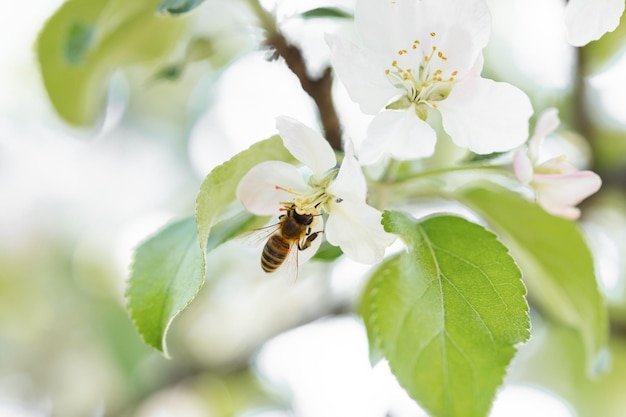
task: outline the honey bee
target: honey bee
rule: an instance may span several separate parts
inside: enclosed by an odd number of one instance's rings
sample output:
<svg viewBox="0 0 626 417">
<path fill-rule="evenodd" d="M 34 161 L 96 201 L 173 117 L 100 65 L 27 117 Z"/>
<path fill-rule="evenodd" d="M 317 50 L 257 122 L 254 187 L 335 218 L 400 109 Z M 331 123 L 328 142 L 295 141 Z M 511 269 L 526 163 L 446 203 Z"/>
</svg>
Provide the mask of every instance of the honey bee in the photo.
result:
<svg viewBox="0 0 626 417">
<path fill-rule="evenodd" d="M 315 215 L 311 214 L 299 214 L 296 210 L 295 205 L 292 204 L 281 209 L 286 212 L 279 217 L 279 222 L 273 225 L 258 230 L 263 237 L 269 237 L 263 249 L 261 257 L 261 266 L 264 271 L 269 273 L 274 272 L 279 269 L 282 265 L 286 266 L 289 275 L 296 277 L 298 264 L 298 253 L 309 248 L 315 240 L 323 231 L 319 230 L 314 232 L 312 230 L 315 220 Z"/>
</svg>

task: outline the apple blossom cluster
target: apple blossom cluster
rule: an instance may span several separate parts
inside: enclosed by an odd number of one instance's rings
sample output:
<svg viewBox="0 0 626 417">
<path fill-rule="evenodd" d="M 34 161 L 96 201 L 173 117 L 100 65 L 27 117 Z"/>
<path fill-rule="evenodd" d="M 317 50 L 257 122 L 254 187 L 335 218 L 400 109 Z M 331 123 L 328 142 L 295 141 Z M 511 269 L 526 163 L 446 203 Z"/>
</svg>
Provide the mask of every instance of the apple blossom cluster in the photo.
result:
<svg viewBox="0 0 626 417">
<path fill-rule="evenodd" d="M 396 159 L 411 159 L 429 157 L 435 152 L 436 132 L 429 124 L 429 113 L 436 110 L 440 113 L 444 129 L 457 145 L 479 154 L 508 151 L 522 144 L 528 136 L 528 121 L 533 112 L 529 98 L 518 88 L 506 83 L 485 79 L 480 76 L 483 64 L 482 50 L 487 44 L 491 29 L 491 15 L 484 0 L 467 0 L 377 1 L 357 1 L 355 13 L 355 25 L 362 42 L 363 48 L 336 36 L 326 36 L 331 50 L 331 62 L 353 101 L 359 104 L 362 111 L 375 116 L 367 131 L 363 145 L 359 150 L 359 158 L 363 163 L 371 162 L 386 154 Z"/>
<path fill-rule="evenodd" d="M 334 152 L 328 143 L 321 135 L 294 119 L 284 116 L 277 118 L 277 128 L 286 148 L 305 166 L 300 171 L 292 165 L 278 161 L 267 161 L 253 167 L 240 181 L 236 194 L 247 210 L 258 215 L 277 215 L 288 206 L 294 206 L 297 213 L 313 215 L 322 224 L 322 214 L 328 215 L 324 231 L 327 241 L 333 245 L 339 246 L 346 255 L 358 262 L 369 264 L 376 263 L 382 260 L 386 248 L 395 240 L 394 236 L 384 231 L 380 221 L 382 213 L 365 203 L 367 187 L 365 178 L 355 157 L 350 142 L 346 143 L 345 155 L 339 167 Z M 297 261 L 301 264 L 313 255 L 319 246 L 320 239 L 312 241 L 312 246 L 303 252 Z"/>
<path fill-rule="evenodd" d="M 483 51 L 489 39 L 491 28 L 491 15 L 484 0 L 356 0 L 355 24 L 360 44 L 335 35 L 326 34 L 332 66 L 352 100 L 358 104 L 362 112 L 374 116 L 356 156 L 350 141 L 345 142 L 345 155 L 339 166 L 333 149 L 320 134 L 290 117 L 278 117 L 277 127 L 285 146 L 304 166 L 299 169 L 285 162 L 268 161 L 255 166 L 243 177 L 236 191 L 238 197 L 248 211 L 258 215 L 279 215 L 293 209 L 297 214 L 313 216 L 310 232 L 322 230 L 328 243 L 340 247 L 347 256 L 361 263 L 378 263 L 395 238 L 381 226 L 381 212 L 366 203 L 367 183 L 359 164 L 371 164 L 381 159 L 414 160 L 434 155 L 437 136 L 433 113 L 439 112 L 442 127 L 456 145 L 480 155 L 517 150 L 514 159 L 514 173 L 521 183 L 534 189 L 537 202 L 548 212 L 574 220 L 581 214 L 575 205 L 599 189 L 601 182 L 599 176 L 589 171 L 580 171 L 562 157 L 541 161 L 539 151 L 541 141 L 558 126 L 559 121 L 555 109 L 550 109 L 540 117 L 533 136 L 527 142 L 529 120 L 533 113 L 531 102 L 525 93 L 513 85 L 482 78 Z M 598 36 L 610 29 L 623 10 L 624 1 L 599 1 L 571 0 L 567 7 L 566 20 L 572 43 L 580 43 Z M 581 13 L 598 9 L 596 2 L 611 5 L 613 20 L 597 18 L 592 22 L 580 18 Z M 299 258 L 299 264 L 310 258 L 320 245 L 320 239 L 312 239 Z"/>
<path fill-rule="evenodd" d="M 514 158 L 514 173 L 521 183 L 528 185 L 534 190 L 537 202 L 549 213 L 571 219 L 577 219 L 580 215 L 580 210 L 574 206 L 600 189 L 601 179 L 596 173 L 587 170 L 582 171 L 566 160 L 565 155 L 545 160 L 541 159 L 541 145 L 545 137 L 554 132 L 560 123 L 557 109 L 551 108 L 543 112 L 538 119 L 533 136 L 529 140 L 526 146 L 516 152 Z"/>
</svg>

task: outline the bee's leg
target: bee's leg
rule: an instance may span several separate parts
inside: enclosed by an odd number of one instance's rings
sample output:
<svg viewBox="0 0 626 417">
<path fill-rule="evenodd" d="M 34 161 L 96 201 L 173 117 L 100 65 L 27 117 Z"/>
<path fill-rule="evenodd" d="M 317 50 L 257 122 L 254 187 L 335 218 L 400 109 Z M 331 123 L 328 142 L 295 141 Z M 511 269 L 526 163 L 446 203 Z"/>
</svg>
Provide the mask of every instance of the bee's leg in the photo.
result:
<svg viewBox="0 0 626 417">
<path fill-rule="evenodd" d="M 319 231 L 312 234 L 308 234 L 308 235 L 304 241 L 299 241 L 298 244 L 298 249 L 301 251 L 306 249 L 311 246 L 312 242 L 316 239 L 318 235 L 322 233 L 324 231 Z"/>
</svg>

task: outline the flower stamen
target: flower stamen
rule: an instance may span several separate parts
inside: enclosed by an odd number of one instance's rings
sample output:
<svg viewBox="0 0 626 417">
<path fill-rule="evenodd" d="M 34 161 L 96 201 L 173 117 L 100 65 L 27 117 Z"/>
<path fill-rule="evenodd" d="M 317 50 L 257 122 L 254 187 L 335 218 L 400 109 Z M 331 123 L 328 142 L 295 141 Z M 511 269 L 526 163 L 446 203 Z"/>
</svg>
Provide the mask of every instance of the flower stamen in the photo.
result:
<svg viewBox="0 0 626 417">
<path fill-rule="evenodd" d="M 418 39 L 414 39 L 410 48 L 397 50 L 397 55 L 403 58 L 402 64 L 397 60 L 393 60 L 390 67 L 385 70 L 385 75 L 394 86 L 403 92 L 403 97 L 391 104 L 391 108 L 408 108 L 411 104 L 415 104 L 424 109 L 436 107 L 435 102 L 443 100 L 447 97 L 458 74 L 457 70 L 451 71 L 449 76 L 444 76 L 444 63 L 449 60 L 445 53 L 435 45 L 431 46 L 429 52 L 425 54 Z M 431 31 L 430 36 L 435 37 L 436 33 Z M 425 117 L 427 113 L 423 113 L 419 117 Z M 410 67 L 405 67 L 405 63 L 409 63 Z"/>
</svg>

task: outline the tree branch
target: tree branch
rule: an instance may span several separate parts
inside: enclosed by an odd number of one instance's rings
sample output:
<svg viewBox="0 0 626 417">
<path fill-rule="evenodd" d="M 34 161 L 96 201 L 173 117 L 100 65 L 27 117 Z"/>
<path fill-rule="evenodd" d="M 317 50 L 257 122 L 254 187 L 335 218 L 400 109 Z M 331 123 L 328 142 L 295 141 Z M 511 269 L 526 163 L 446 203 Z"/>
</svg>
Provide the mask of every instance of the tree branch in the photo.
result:
<svg viewBox="0 0 626 417">
<path fill-rule="evenodd" d="M 268 37 L 266 41 L 267 45 L 275 49 L 278 54 L 283 58 L 290 69 L 298 78 L 303 89 L 314 101 L 317 107 L 323 129 L 327 140 L 333 149 L 338 150 L 342 150 L 341 137 L 342 136 L 340 123 L 334 105 L 331 92 L 333 75 L 331 67 L 327 67 L 321 77 L 317 79 L 312 79 L 307 73 L 305 62 L 299 49 L 293 45 L 290 45 L 281 33 L 277 32 Z"/>
<path fill-rule="evenodd" d="M 314 79 L 308 75 L 306 66 L 300 49 L 293 45 L 289 44 L 277 25 L 274 18 L 260 4 L 257 0 L 249 0 L 250 6 L 259 19 L 261 25 L 267 33 L 266 45 L 274 49 L 278 55 L 284 59 L 289 69 L 297 76 L 304 91 L 312 98 L 316 105 L 325 137 L 333 149 L 337 151 L 342 151 L 342 134 L 341 127 L 331 94 L 333 75 L 331 67 L 327 67 L 320 78 Z"/>
</svg>

